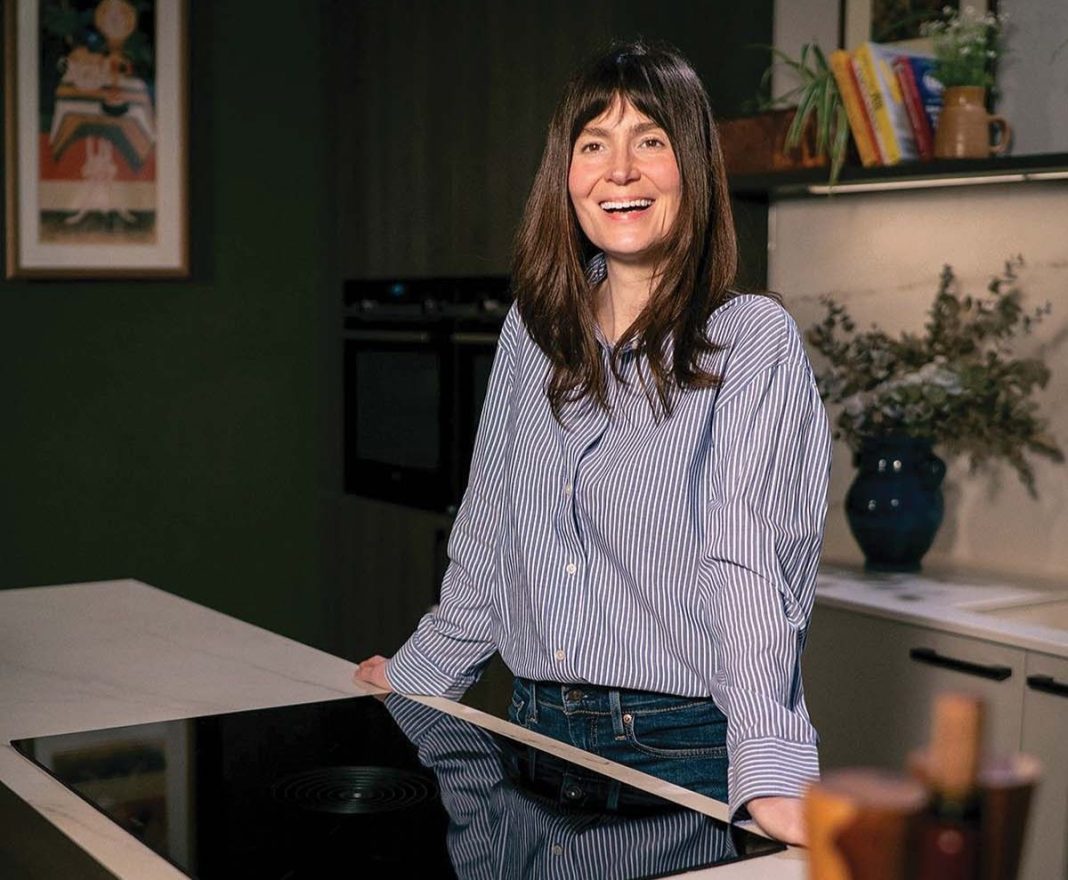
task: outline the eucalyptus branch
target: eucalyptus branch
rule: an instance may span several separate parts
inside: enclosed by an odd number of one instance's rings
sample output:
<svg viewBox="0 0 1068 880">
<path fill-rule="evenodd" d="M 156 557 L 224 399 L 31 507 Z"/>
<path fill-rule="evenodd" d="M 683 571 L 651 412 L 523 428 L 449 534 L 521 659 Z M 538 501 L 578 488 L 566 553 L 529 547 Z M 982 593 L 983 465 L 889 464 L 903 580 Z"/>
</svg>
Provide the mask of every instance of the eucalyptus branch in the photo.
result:
<svg viewBox="0 0 1068 880">
<path fill-rule="evenodd" d="M 1065 460 L 1062 452 L 1032 396 L 1050 380 L 1050 370 L 1041 359 L 1014 357 L 1010 345 L 1017 337 L 1027 334 L 1052 311 L 1049 303 L 1026 310 L 1016 276 L 1023 257 L 1014 257 L 988 285 L 986 297 L 963 294 L 951 267 L 945 265 L 921 335 L 904 332 L 895 338 L 876 328 L 860 332 L 846 308 L 830 298 L 824 298 L 825 317 L 806 332 L 806 339 L 827 364 L 816 376 L 822 399 L 840 406 L 835 422 L 835 436 L 857 451 L 865 438 L 899 434 L 928 438 L 954 453 L 967 454 L 973 470 L 991 459 L 1006 459 L 1032 495 L 1036 494 L 1034 470 L 1024 453 L 1057 462 Z"/>
</svg>

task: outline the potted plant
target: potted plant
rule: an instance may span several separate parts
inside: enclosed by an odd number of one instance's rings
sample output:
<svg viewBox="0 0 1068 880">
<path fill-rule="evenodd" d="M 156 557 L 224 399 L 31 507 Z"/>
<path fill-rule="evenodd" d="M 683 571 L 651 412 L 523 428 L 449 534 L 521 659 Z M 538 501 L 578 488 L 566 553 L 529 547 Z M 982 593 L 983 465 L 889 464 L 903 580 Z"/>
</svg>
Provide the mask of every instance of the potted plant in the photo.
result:
<svg viewBox="0 0 1068 880">
<path fill-rule="evenodd" d="M 797 85 L 778 97 L 758 99 L 754 104 L 761 113 L 757 116 L 725 121 L 720 125 L 729 173 L 748 173 L 763 170 L 785 170 L 792 167 L 812 167 L 830 163 L 830 184 L 837 182 L 848 149 L 850 131 L 843 102 L 826 56 L 816 43 L 805 43 L 796 59 L 776 47 L 768 47 L 774 60 L 765 71 L 761 83 L 761 93 L 768 94 L 772 72 L 779 66 L 788 67 L 797 81 Z"/>
<path fill-rule="evenodd" d="M 849 142 L 850 131 L 844 103 L 826 55 L 817 43 L 805 43 L 797 59 L 776 48 L 772 48 L 773 57 L 777 60 L 765 71 L 764 78 L 768 83 L 776 64 L 784 66 L 792 72 L 798 84 L 771 102 L 775 106 L 796 105 L 796 109 L 786 136 L 786 149 L 795 149 L 810 130 L 815 140 L 816 155 L 825 155 L 830 163 L 829 183 L 833 186 L 837 180 L 844 162 Z"/>
<path fill-rule="evenodd" d="M 972 472 L 991 459 L 1004 459 L 1013 467 L 1031 495 L 1036 496 L 1035 475 L 1026 453 L 1062 463 L 1065 455 L 1052 437 L 1031 395 L 1048 382 L 1049 369 L 1040 358 L 1014 358 L 1009 343 L 1020 334 L 1025 334 L 1051 310 L 1049 304 L 1029 312 L 1024 309 L 1016 271 L 1022 259 L 1008 260 L 1002 273 L 992 279 L 984 297 L 963 294 L 950 266 L 944 267 L 922 336 L 906 332 L 895 338 L 877 328 L 859 333 L 846 308 L 826 297 L 826 317 L 807 331 L 806 338 L 827 363 L 816 375 L 822 399 L 841 406 L 835 419 L 835 437 L 850 445 L 859 472 L 845 499 L 850 528 L 863 549 L 870 569 L 916 570 L 942 519 L 941 481 L 945 466 L 932 450 L 934 444 L 953 454 L 967 454 Z"/>
<path fill-rule="evenodd" d="M 944 85 L 943 105 L 935 135 L 934 151 L 937 158 L 984 158 L 1007 149 L 1012 130 L 1005 119 L 988 113 L 986 107 L 987 89 L 994 89 L 994 72 L 997 61 L 1002 52 L 1002 38 L 1006 15 L 989 12 L 981 14 L 969 6 L 961 10 L 946 7 L 942 18 L 921 24 L 921 34 L 931 41 L 935 59 L 934 76 Z M 1000 128 L 998 142 L 992 146 L 990 140 L 990 125 Z"/>
</svg>

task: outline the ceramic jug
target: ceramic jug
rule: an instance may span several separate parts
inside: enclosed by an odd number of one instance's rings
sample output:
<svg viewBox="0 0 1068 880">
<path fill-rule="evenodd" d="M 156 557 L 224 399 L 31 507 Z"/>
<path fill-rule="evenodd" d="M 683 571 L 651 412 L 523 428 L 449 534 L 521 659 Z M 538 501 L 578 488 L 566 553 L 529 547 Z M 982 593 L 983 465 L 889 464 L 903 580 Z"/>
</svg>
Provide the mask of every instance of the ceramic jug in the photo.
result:
<svg viewBox="0 0 1068 880">
<path fill-rule="evenodd" d="M 989 114 L 985 107 L 985 89 L 977 86 L 954 86 L 944 90 L 943 105 L 938 122 L 934 145 L 934 155 L 938 158 L 986 158 L 1004 153 L 1007 149 L 1011 138 L 1011 128 L 1003 117 Z M 1000 131 L 996 142 L 991 142 L 991 129 L 992 125 Z"/>
</svg>

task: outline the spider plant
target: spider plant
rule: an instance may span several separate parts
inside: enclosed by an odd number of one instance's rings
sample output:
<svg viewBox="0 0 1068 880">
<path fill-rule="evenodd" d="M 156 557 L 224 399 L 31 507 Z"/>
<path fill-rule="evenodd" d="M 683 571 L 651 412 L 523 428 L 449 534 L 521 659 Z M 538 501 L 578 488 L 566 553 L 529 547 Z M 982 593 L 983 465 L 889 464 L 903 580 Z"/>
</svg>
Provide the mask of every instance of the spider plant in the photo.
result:
<svg viewBox="0 0 1068 880">
<path fill-rule="evenodd" d="M 773 63 L 765 70 L 761 83 L 761 94 L 769 94 L 771 77 L 776 67 L 787 67 L 798 84 L 779 97 L 763 102 L 765 107 L 796 106 L 796 112 L 786 136 L 785 145 L 787 149 L 798 148 L 811 125 L 814 134 L 816 155 L 827 155 L 830 165 L 829 185 L 833 186 L 837 181 L 846 156 L 850 132 L 844 104 L 827 57 L 816 43 L 807 43 L 802 46 L 799 57 L 795 58 L 775 47 L 767 47 L 772 53 Z"/>
</svg>

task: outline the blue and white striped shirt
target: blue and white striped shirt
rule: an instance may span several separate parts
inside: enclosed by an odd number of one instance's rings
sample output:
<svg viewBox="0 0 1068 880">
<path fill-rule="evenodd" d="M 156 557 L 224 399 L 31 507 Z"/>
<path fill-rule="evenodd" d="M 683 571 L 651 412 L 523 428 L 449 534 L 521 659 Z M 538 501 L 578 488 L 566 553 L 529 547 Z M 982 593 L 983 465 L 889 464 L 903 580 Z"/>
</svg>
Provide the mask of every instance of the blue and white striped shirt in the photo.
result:
<svg viewBox="0 0 1068 880">
<path fill-rule="evenodd" d="M 722 305 L 709 318 L 709 339 L 726 347 L 708 356 L 707 367 L 724 378 L 719 388 L 679 391 L 671 417 L 656 419 L 637 381 L 634 347 L 621 356 L 622 384 L 608 370 L 610 413 L 586 399 L 565 406 L 563 427 L 553 418 L 545 391 L 551 363 L 529 336 L 515 306 L 504 321 L 474 451 L 470 480 L 452 531 L 440 603 L 387 664 L 387 677 L 398 692 L 460 697 L 496 650 L 519 677 L 712 698 L 728 718 L 729 798 L 732 814 L 754 796 L 799 795 L 818 774 L 817 739 L 804 702 L 799 661 L 812 606 L 825 514 L 831 443 L 828 422 L 797 327 L 784 308 L 765 296 L 737 295 Z M 610 349 L 600 340 L 606 368 Z"/>
<path fill-rule="evenodd" d="M 420 762 L 436 774 L 442 802 L 450 817 L 447 847 L 458 879 L 536 878 L 548 880 L 577 880 L 581 878 L 622 878 L 664 876 L 737 859 L 740 855 L 726 826 L 700 813 L 664 802 L 661 810 L 646 809 L 636 816 L 612 812 L 602 805 L 581 807 L 561 796 L 554 801 L 547 789 L 532 795 L 507 775 L 500 740 L 474 725 L 392 694 L 385 705 L 403 732 L 416 745 Z M 569 777 L 588 790 L 584 769 L 544 754 L 538 757 L 560 767 L 561 781 Z"/>
</svg>

